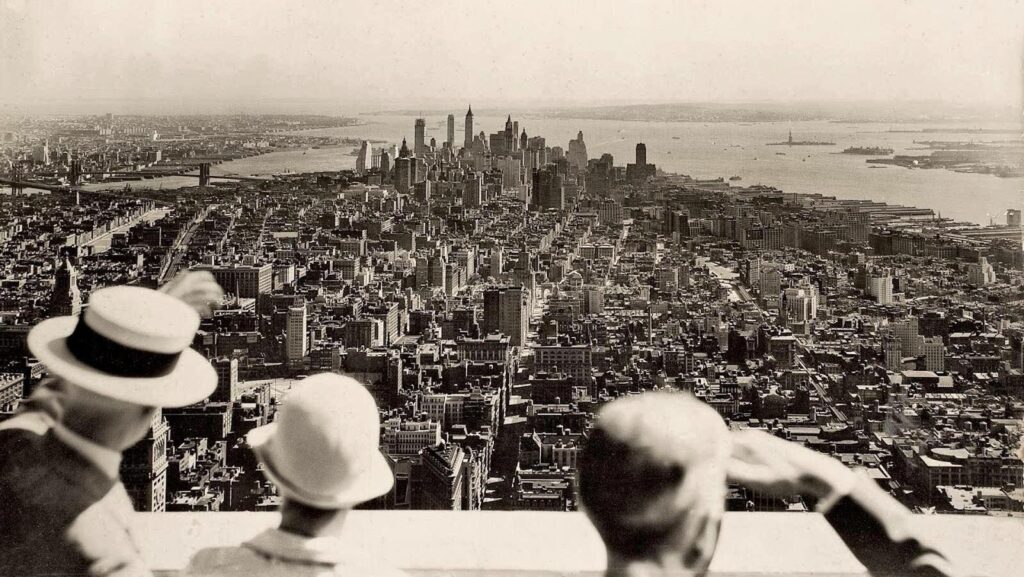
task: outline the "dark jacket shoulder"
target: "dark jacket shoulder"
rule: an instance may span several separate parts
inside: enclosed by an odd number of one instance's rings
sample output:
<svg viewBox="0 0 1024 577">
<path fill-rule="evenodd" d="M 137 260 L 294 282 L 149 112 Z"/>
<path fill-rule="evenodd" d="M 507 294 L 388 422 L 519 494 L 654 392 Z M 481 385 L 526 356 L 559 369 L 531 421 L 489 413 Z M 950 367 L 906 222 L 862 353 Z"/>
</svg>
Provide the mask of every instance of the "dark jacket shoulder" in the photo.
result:
<svg viewBox="0 0 1024 577">
<path fill-rule="evenodd" d="M 85 562 L 65 536 L 66 530 L 84 511 L 104 497 L 116 482 L 104 476 L 96 467 L 54 439 L 50 433 L 40 435 L 32 431 L 20 429 L 0 429 L 0 539 L 4 544 L 5 553 L 0 560 L 0 575 L 32 573 L 38 564 L 62 569 L 54 574 L 76 574 L 75 567 Z"/>
</svg>

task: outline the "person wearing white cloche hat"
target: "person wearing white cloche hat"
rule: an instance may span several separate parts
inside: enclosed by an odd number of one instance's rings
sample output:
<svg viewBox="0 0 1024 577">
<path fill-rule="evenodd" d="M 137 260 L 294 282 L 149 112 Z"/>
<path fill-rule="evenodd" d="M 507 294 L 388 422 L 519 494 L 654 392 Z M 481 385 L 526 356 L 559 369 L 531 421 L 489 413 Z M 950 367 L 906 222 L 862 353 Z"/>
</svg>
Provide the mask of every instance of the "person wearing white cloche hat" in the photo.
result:
<svg viewBox="0 0 1024 577">
<path fill-rule="evenodd" d="M 313 576 L 345 575 L 368 577 L 403 575 L 380 560 L 354 554 L 341 537 L 347 514 L 356 505 L 386 494 L 394 486 L 393 474 L 379 447 L 380 423 L 378 409 L 372 397 L 363 385 L 351 378 L 333 374 L 322 374 L 308 377 L 286 398 L 275 422 L 249 432 L 248 440 L 266 475 L 276 486 L 283 499 L 280 526 L 265 531 L 238 547 L 201 549 L 192 559 L 185 573 L 196 576 Z"/>
</svg>

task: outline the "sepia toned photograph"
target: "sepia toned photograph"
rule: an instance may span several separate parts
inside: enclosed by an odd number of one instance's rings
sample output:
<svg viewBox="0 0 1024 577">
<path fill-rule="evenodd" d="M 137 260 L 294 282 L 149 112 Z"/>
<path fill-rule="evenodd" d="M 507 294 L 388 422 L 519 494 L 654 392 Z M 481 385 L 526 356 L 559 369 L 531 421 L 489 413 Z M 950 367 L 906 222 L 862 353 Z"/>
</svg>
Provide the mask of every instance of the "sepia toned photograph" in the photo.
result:
<svg viewBox="0 0 1024 577">
<path fill-rule="evenodd" d="M 1020 577 L 1024 562 L 1024 0 L 571 0 L 354 2 L 325 0 L 0 0 L 0 577 Z"/>
</svg>

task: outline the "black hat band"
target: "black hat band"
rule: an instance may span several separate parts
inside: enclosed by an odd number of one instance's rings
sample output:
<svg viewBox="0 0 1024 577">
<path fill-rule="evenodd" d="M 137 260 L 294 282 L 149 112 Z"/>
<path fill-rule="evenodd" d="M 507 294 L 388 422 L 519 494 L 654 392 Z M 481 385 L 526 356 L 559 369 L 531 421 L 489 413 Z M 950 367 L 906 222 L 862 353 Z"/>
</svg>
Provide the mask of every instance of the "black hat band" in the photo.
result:
<svg viewBox="0 0 1024 577">
<path fill-rule="evenodd" d="M 171 372 L 182 353 L 159 353 L 137 349 L 120 344 L 94 331 L 85 321 L 83 315 L 79 319 L 74 331 L 66 340 L 66 345 L 70 353 L 79 361 L 99 371 L 118 377 L 149 378 L 165 376 Z"/>
</svg>

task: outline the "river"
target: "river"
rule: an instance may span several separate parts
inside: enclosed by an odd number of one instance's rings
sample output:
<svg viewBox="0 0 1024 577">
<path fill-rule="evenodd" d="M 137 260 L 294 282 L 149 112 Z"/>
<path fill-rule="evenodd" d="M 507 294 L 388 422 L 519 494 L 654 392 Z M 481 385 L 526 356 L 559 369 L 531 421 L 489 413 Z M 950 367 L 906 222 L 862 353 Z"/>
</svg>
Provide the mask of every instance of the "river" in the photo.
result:
<svg viewBox="0 0 1024 577">
<path fill-rule="evenodd" d="M 355 169 L 355 157 L 351 155 L 353 147 L 341 146 L 315 149 L 291 149 L 272 152 L 225 162 L 210 167 L 212 181 L 217 182 L 216 176 L 269 176 L 276 173 L 291 172 L 335 171 L 345 169 Z M 99 190 L 123 188 L 128 183 L 134 189 L 172 189 L 198 185 L 197 177 L 170 176 L 138 181 L 127 181 L 115 183 L 92 183 L 82 186 L 86 190 Z"/>
<path fill-rule="evenodd" d="M 565 147 L 582 130 L 590 158 L 611 152 L 619 166 L 633 161 L 636 142 L 647 143 L 647 160 L 667 171 L 686 174 L 699 178 L 742 177 L 735 185 L 767 184 L 789 192 L 818 193 L 849 199 L 864 199 L 932 209 L 946 217 L 983 224 L 1002 223 L 1006 208 L 1024 208 L 1024 179 L 962 173 L 939 169 L 909 169 L 893 166 L 871 167 L 864 156 L 836 153 L 849 146 L 879 146 L 893 148 L 897 154 L 929 154 L 915 148 L 914 140 L 1003 140 L 1013 138 L 1011 134 L 969 135 L 961 133 L 894 132 L 934 128 L 992 128 L 1020 130 L 1018 125 L 942 122 L 927 124 L 841 123 L 826 122 L 740 123 L 656 122 L 554 119 L 527 114 L 516 119 L 529 135 L 545 135 L 548 145 Z M 281 151 L 223 163 L 210 168 L 213 174 L 267 174 L 289 170 L 296 172 L 353 169 L 355 160 L 349 147 Z M 324 135 L 400 143 L 404 136 L 412 148 L 413 115 L 363 115 L 359 125 L 302 132 L 308 135 Z M 504 127 L 505 116 L 476 116 L 474 130 L 492 133 Z M 174 177 L 131 184 L 156 188 L 194 185 L 195 179 Z M 445 115 L 427 116 L 427 138 L 445 139 Z M 791 129 L 795 140 L 833 141 L 835 146 L 765 146 L 770 142 L 785 141 Z M 461 113 L 456 128 L 456 140 L 461 143 L 463 130 Z"/>
</svg>

